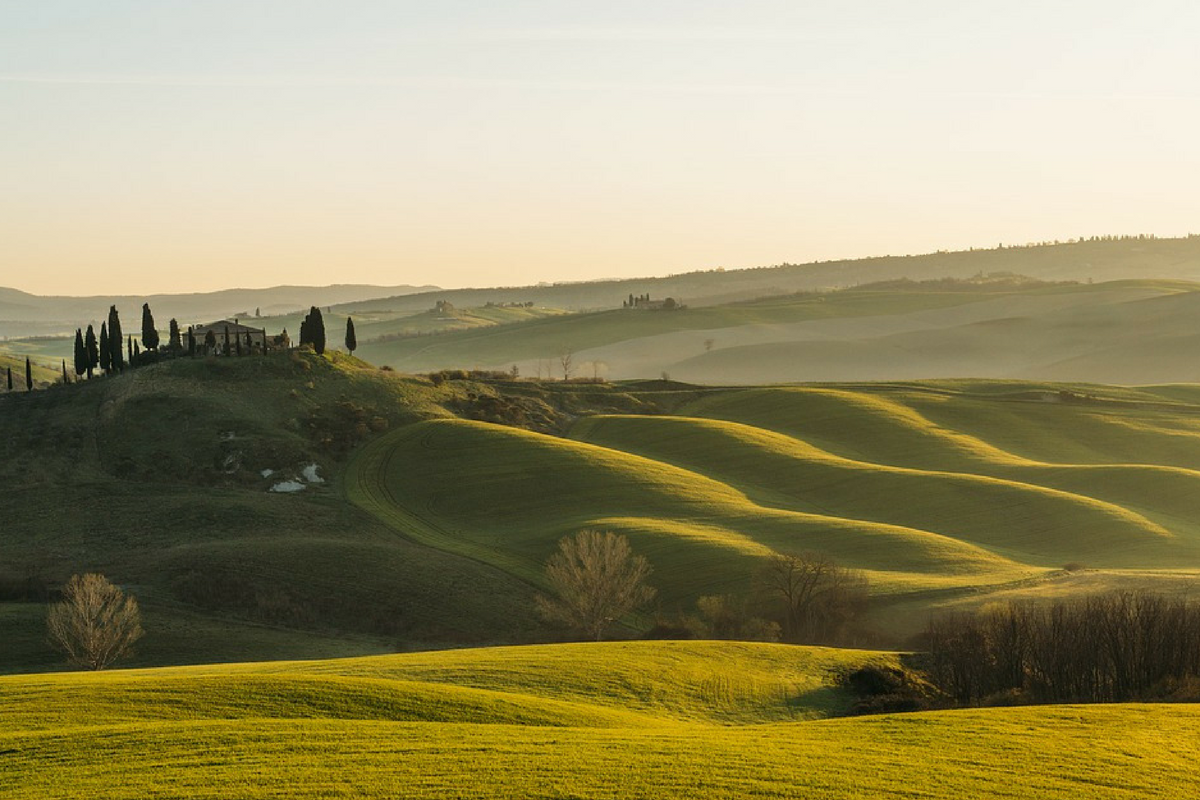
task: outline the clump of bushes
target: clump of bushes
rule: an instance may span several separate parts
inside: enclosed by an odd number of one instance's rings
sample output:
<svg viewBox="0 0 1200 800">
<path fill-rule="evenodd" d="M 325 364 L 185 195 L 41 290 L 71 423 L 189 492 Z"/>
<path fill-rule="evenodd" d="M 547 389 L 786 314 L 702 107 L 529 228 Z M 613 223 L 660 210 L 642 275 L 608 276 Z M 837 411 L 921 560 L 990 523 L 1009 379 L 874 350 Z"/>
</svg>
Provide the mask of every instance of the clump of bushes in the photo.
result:
<svg viewBox="0 0 1200 800">
<path fill-rule="evenodd" d="M 936 707 L 941 699 L 940 691 L 919 674 L 902 666 L 874 664 L 846 672 L 839 676 L 838 684 L 858 698 L 851 708 L 853 714 L 893 713 L 918 711 Z"/>
</svg>

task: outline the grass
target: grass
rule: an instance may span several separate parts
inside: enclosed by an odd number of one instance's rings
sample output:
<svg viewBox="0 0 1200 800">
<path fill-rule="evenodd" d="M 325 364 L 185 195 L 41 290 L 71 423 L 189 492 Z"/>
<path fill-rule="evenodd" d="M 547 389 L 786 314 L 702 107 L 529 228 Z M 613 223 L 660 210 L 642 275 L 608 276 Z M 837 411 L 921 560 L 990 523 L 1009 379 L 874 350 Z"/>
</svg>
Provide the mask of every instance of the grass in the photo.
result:
<svg viewBox="0 0 1200 800">
<path fill-rule="evenodd" d="M 1200 709 L 1179 705 L 1072 706 L 973 710 L 839 719 L 850 699 L 832 685 L 835 672 L 862 663 L 892 661 L 891 654 L 765 645 L 700 642 L 642 642 L 485 649 L 340 660 L 0 678 L 6 713 L 0 721 L 0 790 L 6 798 L 327 797 L 795 797 L 1062 798 L 1189 797 L 1193 787 Z"/>
<path fill-rule="evenodd" d="M 589 527 L 622 532 L 650 562 L 663 613 L 690 609 L 700 595 L 752 592 L 755 574 L 772 554 L 817 551 L 865 572 L 872 584 L 874 624 L 887 644 L 900 646 L 933 609 L 985 603 L 994 598 L 1061 594 L 1137 584 L 1180 593 L 1200 567 L 1200 466 L 1193 458 L 1200 432 L 1200 393 L 1182 384 L 1138 388 L 973 380 L 735 388 L 690 387 L 672 383 L 588 384 L 454 380 L 443 383 L 382 371 L 343 355 L 279 355 L 264 359 L 185 359 L 71 387 L 0 398 L 0 437 L 12 448 L 0 465 L 0 519 L 7 520 L 0 561 L 0 630 L 8 645 L 3 671 L 45 670 L 62 664 L 44 642 L 44 604 L 15 590 L 30 574 L 54 584 L 82 570 L 99 570 L 138 595 L 151 631 L 135 665 L 367 654 L 459 643 L 521 643 L 555 636 L 533 612 L 545 560 L 561 537 Z M 291 496 L 267 491 L 315 462 L 326 482 Z M 496 407 L 510 410 L 555 435 L 463 418 Z M 1089 568 L 1069 575 L 1059 568 L 1069 562 Z"/>
</svg>

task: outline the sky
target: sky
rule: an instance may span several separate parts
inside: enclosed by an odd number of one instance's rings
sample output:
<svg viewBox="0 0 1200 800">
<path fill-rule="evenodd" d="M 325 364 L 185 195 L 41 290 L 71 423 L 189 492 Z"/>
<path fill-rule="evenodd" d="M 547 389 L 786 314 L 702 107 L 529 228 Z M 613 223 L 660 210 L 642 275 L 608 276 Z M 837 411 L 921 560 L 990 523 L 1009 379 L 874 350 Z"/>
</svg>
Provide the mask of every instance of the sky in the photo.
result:
<svg viewBox="0 0 1200 800">
<path fill-rule="evenodd" d="M 1182 0 L 1039 2 L 660 0 L 505 2 L 342 0 L 0 0 L 0 285 L 45 294 L 186 292 L 283 284 L 373 283 L 484 286 L 672 273 L 1131 233 L 1178 235 L 1200 230 L 1200 4 Z"/>
</svg>

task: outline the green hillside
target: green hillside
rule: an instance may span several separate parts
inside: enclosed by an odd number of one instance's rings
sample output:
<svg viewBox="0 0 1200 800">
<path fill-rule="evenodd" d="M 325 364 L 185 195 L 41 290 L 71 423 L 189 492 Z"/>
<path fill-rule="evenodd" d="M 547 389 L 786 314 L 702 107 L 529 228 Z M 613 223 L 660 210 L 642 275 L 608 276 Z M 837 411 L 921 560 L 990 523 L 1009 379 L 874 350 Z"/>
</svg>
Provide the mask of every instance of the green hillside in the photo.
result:
<svg viewBox="0 0 1200 800">
<path fill-rule="evenodd" d="M 7 392 L 7 372 L 11 370 L 15 392 L 26 391 L 25 378 L 25 358 L 7 353 L 0 349 L 0 394 Z M 56 381 L 61 382 L 61 371 L 52 369 L 37 361 L 31 361 L 31 366 L 36 387 L 43 387 Z"/>
<path fill-rule="evenodd" d="M 542 587 L 542 565 L 561 537 L 589 527 L 624 533 L 651 563 L 660 612 L 669 615 L 710 594 L 753 595 L 756 574 L 774 553 L 821 552 L 869 577 L 873 603 L 862 641 L 901 645 L 935 608 L 984 604 L 992 598 L 1065 594 L 1120 586 L 1182 591 L 1200 574 L 1200 390 L 1183 384 L 1133 388 L 988 380 L 717 389 L 661 382 L 611 384 L 465 379 L 437 381 L 380 370 L 344 355 L 277 354 L 267 358 L 183 359 L 69 387 L 0 398 L 0 477 L 7 488 L 0 501 L 0 632 L 7 644 L 4 672 L 62 666 L 44 640 L 45 589 L 82 570 L 100 570 L 138 596 L 150 631 L 134 664 L 147 665 L 367 654 L 448 644 L 544 641 L 560 635 L 537 618 L 532 598 Z M 650 610 L 624 632 L 633 635 L 653 622 Z"/>
<path fill-rule="evenodd" d="M 834 686 L 838 672 L 863 664 L 893 662 L 891 654 L 734 643 L 641 642 L 466 650 L 372 658 L 0 678 L 6 713 L 0 719 L 0 791 L 6 798 L 281 797 L 760 797 L 901 797 L 958 798 L 1188 797 L 1193 787 L 1200 710 L 1186 705 L 1074 706 L 978 710 L 832 719 L 846 711 L 851 698 Z"/>
</svg>

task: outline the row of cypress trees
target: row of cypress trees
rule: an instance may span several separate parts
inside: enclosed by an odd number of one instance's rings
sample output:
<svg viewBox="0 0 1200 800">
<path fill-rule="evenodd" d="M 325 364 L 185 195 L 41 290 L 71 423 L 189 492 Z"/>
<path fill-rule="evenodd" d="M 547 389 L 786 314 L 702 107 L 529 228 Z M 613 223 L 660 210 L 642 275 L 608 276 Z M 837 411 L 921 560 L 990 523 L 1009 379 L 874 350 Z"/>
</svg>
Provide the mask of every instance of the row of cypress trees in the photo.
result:
<svg viewBox="0 0 1200 800">
<path fill-rule="evenodd" d="M 77 376 L 86 375 L 90 379 L 98 368 L 106 373 L 121 372 L 128 366 L 138 364 L 142 358 L 142 347 L 148 352 L 158 353 L 160 346 L 160 339 L 149 304 L 142 304 L 141 346 L 131 335 L 127 338 L 123 335 L 119 313 L 115 306 L 110 306 L 107 322 L 102 322 L 98 337 L 92 325 L 76 330 L 74 348 L 74 369 Z M 178 322 L 174 319 L 170 319 L 169 347 L 177 353 L 182 347 Z"/>
<path fill-rule="evenodd" d="M 107 374 L 122 372 L 129 366 L 138 366 L 144 359 L 142 349 L 157 356 L 160 349 L 160 338 L 149 303 L 142 306 L 141 345 L 131 335 L 126 338 L 123 333 L 118 310 L 112 305 L 97 337 L 93 325 L 76 329 L 73 360 L 75 374 L 92 379 L 96 368 Z M 323 317 L 319 308 L 313 305 L 302 322 L 300 332 L 300 345 L 308 344 L 319 354 L 323 354 L 327 344 Z M 183 336 L 176 318 L 169 321 L 167 352 L 178 355 L 184 351 Z M 358 348 L 353 320 L 347 316 L 345 347 L 352 353 Z M 193 330 L 190 326 L 186 334 L 188 355 L 196 355 L 197 343 Z M 31 361 L 26 357 L 26 379 L 27 391 L 32 391 L 33 386 Z M 217 343 L 214 335 L 210 329 L 203 345 L 211 350 Z M 12 370 L 8 367 L 7 374 L 8 392 L 13 390 Z M 228 329 L 225 336 L 226 353 L 233 353 Z M 69 382 L 65 359 L 62 366 L 64 383 Z M 242 353 L 240 338 L 236 343 L 237 353 Z M 247 345 L 251 339 L 247 332 Z"/>
</svg>

